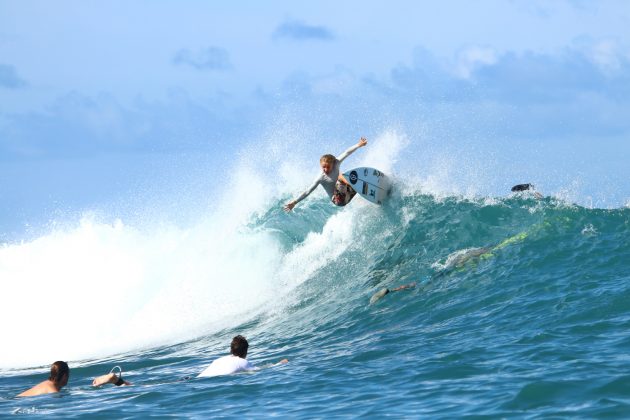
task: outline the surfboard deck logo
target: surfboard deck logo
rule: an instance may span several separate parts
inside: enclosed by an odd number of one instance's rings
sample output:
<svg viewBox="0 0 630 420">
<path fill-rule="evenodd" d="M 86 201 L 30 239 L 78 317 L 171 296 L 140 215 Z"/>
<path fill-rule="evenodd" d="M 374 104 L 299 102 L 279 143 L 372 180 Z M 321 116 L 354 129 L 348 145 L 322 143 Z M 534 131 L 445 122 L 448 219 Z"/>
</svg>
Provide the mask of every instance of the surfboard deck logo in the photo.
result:
<svg viewBox="0 0 630 420">
<path fill-rule="evenodd" d="M 369 201 L 376 204 L 382 204 L 388 196 L 391 186 L 391 182 L 389 179 L 384 173 L 377 169 L 368 167 L 359 167 L 344 173 L 344 177 L 348 179 L 351 184 L 360 186 L 360 188 L 355 188 L 358 194 Z"/>
</svg>

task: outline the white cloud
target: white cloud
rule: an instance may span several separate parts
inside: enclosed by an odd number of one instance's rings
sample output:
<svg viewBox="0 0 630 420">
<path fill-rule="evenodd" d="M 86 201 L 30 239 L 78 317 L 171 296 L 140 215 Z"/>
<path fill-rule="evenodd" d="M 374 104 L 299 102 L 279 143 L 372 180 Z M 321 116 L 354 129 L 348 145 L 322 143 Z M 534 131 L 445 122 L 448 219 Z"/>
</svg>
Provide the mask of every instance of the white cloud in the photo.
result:
<svg viewBox="0 0 630 420">
<path fill-rule="evenodd" d="M 227 70 L 232 67 L 229 58 L 229 53 L 224 49 L 216 47 L 210 47 L 197 52 L 192 52 L 187 49 L 180 49 L 175 55 L 173 59 L 173 63 L 178 64 L 190 65 L 198 70 Z"/>
<path fill-rule="evenodd" d="M 335 72 L 315 79 L 312 85 L 312 91 L 316 94 L 339 94 L 350 93 L 357 85 L 357 78 L 353 73 L 345 69 L 338 68 Z"/>
<path fill-rule="evenodd" d="M 595 39 L 587 36 L 577 37 L 573 42 L 573 48 L 580 53 L 601 72 L 607 76 L 612 76 L 624 72 L 630 62 L 630 48 L 623 45 L 617 38 L 599 38 Z"/>
<path fill-rule="evenodd" d="M 0 64 L 0 87 L 3 87 L 13 89 L 22 87 L 26 86 L 26 82 L 21 78 L 19 76 L 13 66 L 9 65 Z"/>
<path fill-rule="evenodd" d="M 494 49 L 488 47 L 472 46 L 461 51 L 457 54 L 455 72 L 456 76 L 462 79 L 470 79 L 475 70 L 485 66 L 490 66 L 496 64 L 498 60 L 497 54 Z"/>
<path fill-rule="evenodd" d="M 602 70 L 607 72 L 612 71 L 618 71 L 621 67 L 621 55 L 617 43 L 612 40 L 603 40 L 596 43 L 591 47 L 589 56 L 594 63 Z"/>
<path fill-rule="evenodd" d="M 331 30 L 324 26 L 318 25 L 310 25 L 300 21 L 287 21 L 278 26 L 274 32 L 272 37 L 275 39 L 279 39 L 283 38 L 297 40 L 301 41 L 306 40 L 312 40 L 329 41 L 334 39 L 334 36 Z"/>
</svg>

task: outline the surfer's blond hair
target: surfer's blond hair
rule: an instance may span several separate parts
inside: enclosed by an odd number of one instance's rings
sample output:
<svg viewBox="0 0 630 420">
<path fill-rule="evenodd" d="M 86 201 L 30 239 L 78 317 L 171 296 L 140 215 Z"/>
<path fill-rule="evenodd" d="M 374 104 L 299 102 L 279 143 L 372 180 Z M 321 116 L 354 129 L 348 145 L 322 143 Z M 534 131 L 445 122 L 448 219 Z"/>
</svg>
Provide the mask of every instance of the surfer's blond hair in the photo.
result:
<svg viewBox="0 0 630 420">
<path fill-rule="evenodd" d="M 320 163 L 323 162 L 327 162 L 333 164 L 336 159 L 334 155 L 330 154 L 324 154 L 326 155 L 322 155 L 320 159 Z"/>
</svg>

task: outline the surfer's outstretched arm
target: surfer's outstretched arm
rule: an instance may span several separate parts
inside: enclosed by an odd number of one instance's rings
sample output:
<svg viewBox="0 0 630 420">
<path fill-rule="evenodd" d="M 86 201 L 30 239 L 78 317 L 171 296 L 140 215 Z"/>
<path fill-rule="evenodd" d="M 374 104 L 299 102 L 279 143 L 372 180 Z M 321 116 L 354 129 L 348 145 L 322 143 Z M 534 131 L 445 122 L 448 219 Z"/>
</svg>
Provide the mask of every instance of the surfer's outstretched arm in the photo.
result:
<svg viewBox="0 0 630 420">
<path fill-rule="evenodd" d="M 400 286 L 392 289 L 386 288 L 380 290 L 373 295 L 370 299 L 370 304 L 373 304 L 389 293 L 402 290 L 411 289 L 415 288 L 416 284 L 415 282 L 409 284 Z"/>
<path fill-rule="evenodd" d="M 284 210 L 288 212 L 292 210 L 295 206 L 298 203 L 312 193 L 317 187 L 320 184 L 321 180 L 321 175 L 319 175 L 314 181 L 312 185 L 299 196 L 299 197 L 292 201 L 288 203 L 284 206 Z"/>
<path fill-rule="evenodd" d="M 265 364 L 257 367 L 258 370 L 274 367 L 279 366 L 285 364 L 289 362 L 288 359 L 285 358 L 275 363 L 272 362 L 272 363 Z"/>
<path fill-rule="evenodd" d="M 115 366 L 109 373 L 95 378 L 92 383 L 92 387 L 99 387 L 108 383 L 113 384 L 117 386 L 128 386 L 133 385 L 127 381 L 122 378 L 122 370 L 119 366 Z M 119 375 L 115 375 L 114 371 L 117 367 L 119 371 Z"/>
<path fill-rule="evenodd" d="M 414 288 L 416 285 L 416 283 L 414 282 L 409 284 L 400 286 L 393 289 L 390 289 L 390 292 L 398 291 L 408 289 Z"/>
<path fill-rule="evenodd" d="M 341 162 L 351 154 L 359 148 L 367 145 L 367 140 L 363 137 L 361 137 L 361 138 L 357 144 L 349 148 L 345 151 L 337 158 L 339 162 Z"/>
</svg>

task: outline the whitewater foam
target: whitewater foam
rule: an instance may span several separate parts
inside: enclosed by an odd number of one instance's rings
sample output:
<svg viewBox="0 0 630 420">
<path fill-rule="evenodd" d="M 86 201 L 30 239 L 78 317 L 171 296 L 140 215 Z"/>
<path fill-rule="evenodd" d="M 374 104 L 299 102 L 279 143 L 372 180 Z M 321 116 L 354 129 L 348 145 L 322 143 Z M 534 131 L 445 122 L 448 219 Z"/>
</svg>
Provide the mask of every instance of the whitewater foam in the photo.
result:
<svg viewBox="0 0 630 420">
<path fill-rule="evenodd" d="M 121 220 L 103 221 L 93 214 L 87 214 L 74 226 L 67 222 L 54 225 L 52 231 L 28 242 L 3 245 L 0 249 L 0 276 L 3 280 L 5 304 L 0 307 L 0 317 L 13 322 L 3 322 L 2 331 L 4 345 L 0 350 L 0 369 L 46 365 L 55 360 L 78 360 L 95 358 L 195 338 L 238 323 L 267 309 L 272 300 L 274 309 L 283 304 L 278 295 L 287 294 L 344 252 L 352 242 L 354 218 L 362 206 L 359 202 L 329 218 L 320 229 L 310 232 L 301 244 L 290 244 L 272 229 L 251 228 L 247 223 L 299 184 L 269 184 L 269 179 L 291 179 L 284 164 L 265 168 L 265 160 L 255 153 L 245 154 L 235 164 L 228 182 L 216 196 L 220 203 L 212 213 L 186 228 L 162 220 L 145 222 L 137 226 L 127 225 Z M 402 143 L 395 134 L 387 134 L 374 141 L 375 156 L 384 156 L 379 163 L 390 169 Z M 300 170 L 300 182 L 319 170 L 314 158 L 311 171 Z"/>
<path fill-rule="evenodd" d="M 74 360 L 95 357 L 182 340 L 207 333 L 214 327 L 229 325 L 229 319 L 261 304 L 272 295 L 274 271 L 281 259 L 281 254 L 274 238 L 263 232 L 230 232 L 220 223 L 206 223 L 191 229 L 167 228 L 152 232 L 144 232 L 120 223 L 106 224 L 84 219 L 78 228 L 49 234 L 29 243 L 5 246 L 0 251 L 0 274 L 5 281 L 4 294 L 7 303 L 0 308 L 0 317 L 13 322 L 3 324 L 3 341 L 7 344 L 1 349 L 0 367 L 33 366 L 59 359 Z"/>
</svg>

